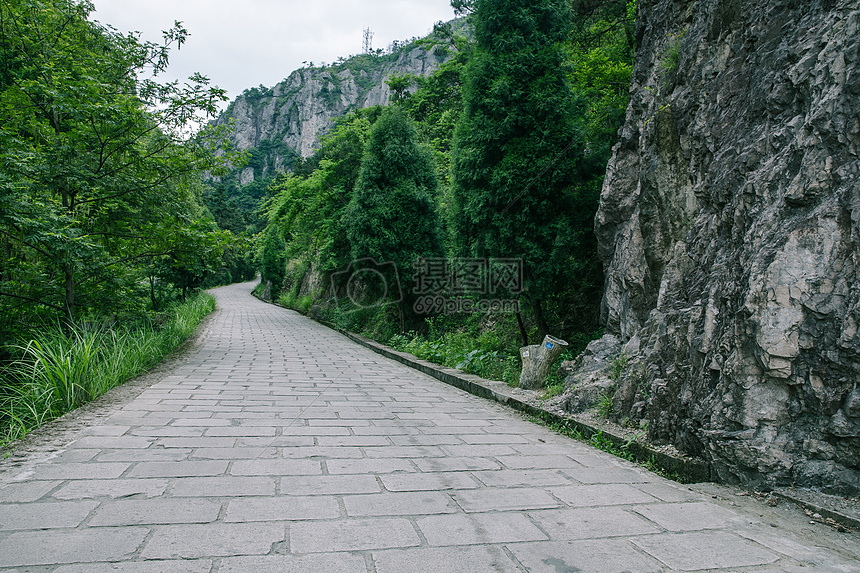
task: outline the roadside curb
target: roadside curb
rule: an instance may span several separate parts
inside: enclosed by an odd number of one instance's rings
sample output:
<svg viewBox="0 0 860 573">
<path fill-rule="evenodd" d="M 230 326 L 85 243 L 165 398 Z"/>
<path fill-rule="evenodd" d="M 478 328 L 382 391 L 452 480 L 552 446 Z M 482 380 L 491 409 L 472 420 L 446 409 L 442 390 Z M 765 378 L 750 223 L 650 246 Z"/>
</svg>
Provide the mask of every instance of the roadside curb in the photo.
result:
<svg viewBox="0 0 860 573">
<path fill-rule="evenodd" d="M 811 517 L 818 518 L 819 515 L 825 521 L 829 519 L 848 527 L 860 531 L 860 513 L 856 512 L 852 515 L 842 511 L 837 508 L 830 508 L 825 506 L 828 498 L 838 498 L 838 496 L 829 496 L 825 494 L 815 493 L 810 496 L 810 492 L 803 490 L 799 491 L 791 489 L 782 489 L 773 491 L 773 495 L 784 500 L 795 504 L 809 512 Z"/>
</svg>

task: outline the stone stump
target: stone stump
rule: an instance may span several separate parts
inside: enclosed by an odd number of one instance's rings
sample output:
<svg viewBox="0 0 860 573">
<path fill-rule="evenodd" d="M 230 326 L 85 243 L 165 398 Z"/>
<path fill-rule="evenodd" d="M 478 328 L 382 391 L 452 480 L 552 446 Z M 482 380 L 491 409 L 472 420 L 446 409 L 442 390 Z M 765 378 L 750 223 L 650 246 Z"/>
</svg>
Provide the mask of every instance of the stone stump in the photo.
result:
<svg viewBox="0 0 860 573">
<path fill-rule="evenodd" d="M 543 388 L 552 366 L 555 361 L 569 344 L 565 341 L 546 334 L 542 343 L 538 345 L 531 345 L 520 348 L 520 354 L 523 365 L 519 384 L 519 388 L 532 389 Z"/>
</svg>

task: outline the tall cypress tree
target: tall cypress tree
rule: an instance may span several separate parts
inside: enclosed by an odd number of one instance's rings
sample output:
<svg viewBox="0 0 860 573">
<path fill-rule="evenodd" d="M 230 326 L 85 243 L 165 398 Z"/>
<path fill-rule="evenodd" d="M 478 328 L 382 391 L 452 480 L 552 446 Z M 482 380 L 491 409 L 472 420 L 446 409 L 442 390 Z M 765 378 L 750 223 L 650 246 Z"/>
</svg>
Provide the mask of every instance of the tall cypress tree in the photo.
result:
<svg viewBox="0 0 860 573">
<path fill-rule="evenodd" d="M 549 330 L 543 315 L 543 302 L 568 272 L 569 255 L 581 233 L 569 220 L 575 209 L 575 179 L 583 163 L 584 151 L 578 117 L 582 116 L 563 71 L 562 43 L 569 33 L 572 20 L 566 0 L 475 0 L 473 17 L 476 48 L 469 64 L 463 96 L 465 108 L 455 132 L 453 166 L 453 219 L 458 247 L 462 256 L 522 258 L 524 266 L 524 290 L 542 334 Z"/>
<path fill-rule="evenodd" d="M 410 305 L 414 263 L 421 257 L 438 257 L 442 255 L 441 227 L 435 201 L 438 185 L 435 165 L 429 151 L 418 144 L 417 132 L 411 121 L 398 106 L 391 106 L 384 111 L 372 128 L 353 195 L 344 220 L 344 224 L 354 259 L 372 258 L 378 263 L 394 263 L 398 270 L 404 297 L 402 308 Z"/>
</svg>

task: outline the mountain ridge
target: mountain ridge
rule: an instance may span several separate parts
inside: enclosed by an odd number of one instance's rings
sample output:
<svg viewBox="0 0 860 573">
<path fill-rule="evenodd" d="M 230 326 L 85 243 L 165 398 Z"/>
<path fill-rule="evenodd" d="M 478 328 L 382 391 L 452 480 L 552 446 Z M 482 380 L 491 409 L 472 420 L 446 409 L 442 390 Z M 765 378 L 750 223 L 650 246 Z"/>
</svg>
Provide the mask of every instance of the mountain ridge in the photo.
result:
<svg viewBox="0 0 860 573">
<path fill-rule="evenodd" d="M 229 104 L 227 108 L 215 121 L 215 125 L 232 127 L 228 140 L 233 149 L 250 152 L 247 165 L 228 176 L 241 185 L 288 171 L 298 159 L 310 157 L 319 148 L 320 140 L 334 125 L 334 120 L 356 110 L 387 104 L 392 90 L 385 81 L 396 75 L 408 74 L 426 78 L 452 56 L 449 48 L 426 41 L 432 35 L 407 43 L 386 54 L 377 53 L 356 55 L 328 66 L 302 68 L 295 70 L 285 79 L 270 88 L 263 86 L 246 90 Z"/>
</svg>

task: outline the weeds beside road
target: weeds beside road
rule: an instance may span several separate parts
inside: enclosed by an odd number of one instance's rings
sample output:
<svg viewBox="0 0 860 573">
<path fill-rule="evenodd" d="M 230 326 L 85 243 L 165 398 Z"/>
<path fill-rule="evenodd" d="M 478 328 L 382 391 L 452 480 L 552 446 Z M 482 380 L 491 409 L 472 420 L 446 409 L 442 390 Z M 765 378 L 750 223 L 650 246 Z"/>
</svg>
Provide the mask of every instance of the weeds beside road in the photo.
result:
<svg viewBox="0 0 860 573">
<path fill-rule="evenodd" d="M 18 359 L 0 371 L 0 448 L 43 424 L 77 408 L 152 367 L 177 347 L 194 331 L 201 320 L 215 309 L 215 299 L 209 294 L 201 293 L 187 301 L 176 305 L 164 315 L 166 319 L 160 326 L 149 322 L 134 326 L 81 326 L 65 329 L 57 325 L 45 329 L 39 337 L 14 347 Z"/>
</svg>

